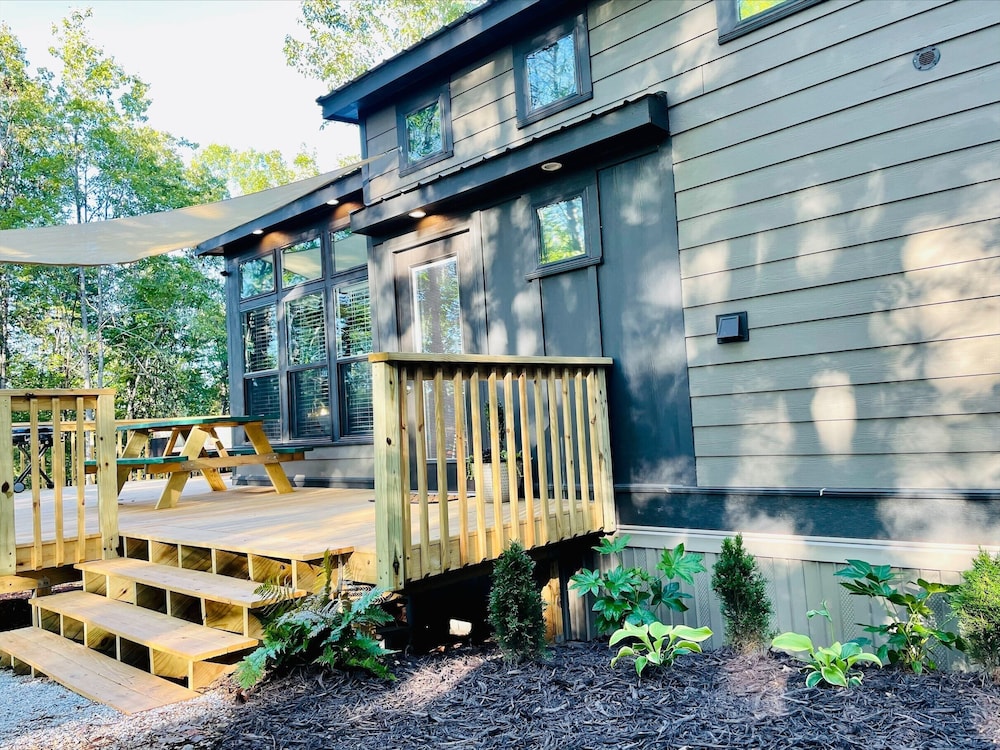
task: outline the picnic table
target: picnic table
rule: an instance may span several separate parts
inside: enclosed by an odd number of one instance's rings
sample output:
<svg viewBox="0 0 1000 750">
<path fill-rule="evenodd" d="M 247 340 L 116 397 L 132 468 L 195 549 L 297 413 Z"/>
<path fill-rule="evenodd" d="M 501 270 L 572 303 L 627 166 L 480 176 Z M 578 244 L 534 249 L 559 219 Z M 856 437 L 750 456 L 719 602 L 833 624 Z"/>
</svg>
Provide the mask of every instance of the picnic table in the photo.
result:
<svg viewBox="0 0 1000 750">
<path fill-rule="evenodd" d="M 263 429 L 263 421 L 260 417 L 222 415 L 218 416 L 199 416 L 158 419 L 119 420 L 117 430 L 127 432 L 128 436 L 124 449 L 117 462 L 119 493 L 133 470 L 140 468 L 151 474 L 160 473 L 170 475 L 156 505 L 157 509 L 175 507 L 192 471 L 201 471 L 213 491 L 225 491 L 227 487 L 218 469 L 254 464 L 263 466 L 276 492 L 282 494 L 295 491 L 280 463 L 304 458 L 305 447 L 272 447 Z M 247 448 L 225 448 L 216 431 L 227 427 L 242 427 L 250 444 Z M 162 457 L 145 455 L 153 435 L 159 433 L 169 435 Z M 178 453 L 175 448 L 182 439 L 184 444 Z"/>
</svg>

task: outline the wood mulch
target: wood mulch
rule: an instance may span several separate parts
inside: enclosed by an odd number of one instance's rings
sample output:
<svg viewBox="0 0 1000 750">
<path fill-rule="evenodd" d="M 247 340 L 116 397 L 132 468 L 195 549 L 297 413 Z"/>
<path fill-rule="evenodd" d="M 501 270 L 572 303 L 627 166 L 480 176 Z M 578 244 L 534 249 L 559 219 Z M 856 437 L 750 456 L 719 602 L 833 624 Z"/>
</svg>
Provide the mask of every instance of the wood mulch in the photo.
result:
<svg viewBox="0 0 1000 750">
<path fill-rule="evenodd" d="M 1000 687 L 975 674 L 940 673 L 918 676 L 893 669 L 866 670 L 864 685 L 853 689 L 807 689 L 796 662 L 780 654 L 741 655 L 725 650 L 681 658 L 671 669 L 648 670 L 640 681 L 631 666 L 608 667 L 610 653 L 605 643 L 571 643 L 554 648 L 549 661 L 509 667 L 493 647 L 454 647 L 418 657 L 401 656 L 394 665 L 395 683 L 356 674 L 302 670 L 262 685 L 247 695 L 233 689 L 231 700 L 242 703 L 223 726 L 215 726 L 201 747 L 254 749 L 297 748 L 304 750 L 438 748 L 617 748 L 792 748 L 845 749 L 950 748 L 975 749 L 1000 748 Z"/>
</svg>

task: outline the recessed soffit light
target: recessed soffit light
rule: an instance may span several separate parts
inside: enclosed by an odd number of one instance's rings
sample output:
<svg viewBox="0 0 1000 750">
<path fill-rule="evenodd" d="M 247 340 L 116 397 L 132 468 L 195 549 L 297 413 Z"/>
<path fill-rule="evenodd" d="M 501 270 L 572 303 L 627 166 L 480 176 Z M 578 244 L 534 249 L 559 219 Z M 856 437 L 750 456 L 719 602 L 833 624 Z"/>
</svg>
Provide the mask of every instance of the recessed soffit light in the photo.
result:
<svg viewBox="0 0 1000 750">
<path fill-rule="evenodd" d="M 262 235 L 264 231 L 264 230 L 259 228 L 257 229 L 252 230 L 252 234 L 257 235 Z"/>
<path fill-rule="evenodd" d="M 424 218 L 427 215 L 425 211 L 421 209 L 416 209 L 408 213 L 409 217 L 416 219 Z"/>
<path fill-rule="evenodd" d="M 331 206 L 335 206 L 339 204 L 339 200 L 335 198 L 326 201 L 326 205 Z"/>
<path fill-rule="evenodd" d="M 550 161 L 542 164 L 541 167 L 542 171 L 551 172 L 557 171 L 562 168 L 563 165 L 559 162 L 555 161 Z"/>
</svg>

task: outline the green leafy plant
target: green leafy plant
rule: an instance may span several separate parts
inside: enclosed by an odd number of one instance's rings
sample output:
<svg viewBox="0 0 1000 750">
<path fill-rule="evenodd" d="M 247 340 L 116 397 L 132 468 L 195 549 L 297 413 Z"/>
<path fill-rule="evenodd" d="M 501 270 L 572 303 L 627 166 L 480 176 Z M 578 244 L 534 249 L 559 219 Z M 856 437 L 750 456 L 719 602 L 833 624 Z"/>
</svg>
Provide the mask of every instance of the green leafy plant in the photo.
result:
<svg viewBox="0 0 1000 750">
<path fill-rule="evenodd" d="M 635 639 L 633 643 L 621 647 L 610 663 L 613 668 L 622 657 L 634 657 L 634 666 L 639 676 L 648 665 L 665 667 L 672 665 L 678 656 L 690 653 L 702 653 L 700 643 L 713 635 L 712 631 L 707 627 L 693 628 L 683 625 L 669 626 L 655 620 L 653 623 L 639 625 L 626 622 L 622 628 L 612 634 L 609 645 L 613 646 L 627 638 Z"/>
<path fill-rule="evenodd" d="M 494 566 L 488 605 L 488 619 L 505 660 L 512 663 L 543 657 L 547 654 L 542 600 L 533 578 L 535 564 L 518 541 L 514 541 L 500 556 Z"/>
<path fill-rule="evenodd" d="M 701 555 L 685 552 L 684 545 L 680 544 L 672 550 L 664 550 L 656 568 L 658 576 L 638 567 L 626 567 L 619 565 L 603 574 L 598 571 L 584 569 L 571 578 L 570 588 L 582 595 L 592 594 L 597 598 L 592 608 L 597 616 L 597 629 L 602 634 L 613 633 L 627 623 L 635 625 L 651 624 L 656 621 L 653 611 L 661 604 L 677 612 L 685 612 L 688 608 L 682 600 L 692 597 L 680 590 L 680 585 L 674 577 L 693 585 L 694 574 L 705 571 Z M 615 555 L 627 548 L 630 536 L 624 535 L 615 539 L 603 538 L 593 549 L 603 555 Z"/>
<path fill-rule="evenodd" d="M 791 653 L 805 664 L 807 687 L 814 687 L 822 681 L 834 686 L 851 687 L 859 685 L 863 678 L 863 672 L 854 668 L 858 662 L 867 662 L 882 667 L 882 661 L 875 654 L 864 652 L 861 645 L 856 640 L 841 644 L 835 641 L 829 647 L 816 647 L 807 635 L 791 632 L 778 634 L 771 642 L 772 647 Z M 822 609 L 807 611 L 807 617 L 823 616 L 827 621 L 831 640 L 833 639 L 832 621 L 826 602 L 822 602 Z"/>
<path fill-rule="evenodd" d="M 767 641 L 773 608 L 766 591 L 766 582 L 758 567 L 755 557 L 744 549 L 741 533 L 734 538 L 723 539 L 721 554 L 713 567 L 712 587 L 721 600 L 721 609 L 726 625 L 726 638 L 731 645 L 741 651 L 751 651 L 763 647 Z"/>
<path fill-rule="evenodd" d="M 984 666 L 995 678 L 1000 682 L 1000 551 L 993 557 L 981 548 L 973 561 L 972 568 L 962 573 L 963 582 L 952 591 L 949 602 L 957 616 L 967 651 L 970 657 Z"/>
<path fill-rule="evenodd" d="M 865 631 L 882 637 L 886 641 L 877 647 L 876 653 L 883 662 L 906 667 L 919 674 L 925 669 L 937 669 L 931 652 L 938 644 L 950 648 L 963 646 L 956 633 L 935 627 L 935 615 L 929 604 L 932 597 L 953 592 L 957 586 L 930 582 L 921 578 L 905 584 L 915 591 L 906 591 L 892 585 L 902 581 L 901 575 L 892 573 L 890 565 L 873 566 L 861 560 L 848 560 L 848 566 L 836 572 L 836 576 L 853 579 L 839 583 L 852 594 L 868 597 L 880 603 L 887 615 L 888 622 L 877 624 L 858 623 Z M 863 637 L 855 640 L 862 645 L 872 643 L 871 639 Z"/>
<path fill-rule="evenodd" d="M 268 611 L 261 645 L 238 664 L 234 676 L 242 688 L 249 688 L 261 681 L 267 670 L 305 663 L 321 664 L 333 668 L 359 668 L 386 679 L 394 679 L 385 662 L 385 657 L 392 652 L 382 647 L 375 637 L 375 628 L 388 623 L 392 618 L 378 606 L 383 593 L 378 587 L 368 591 L 355 601 L 340 587 L 333 593 L 331 582 L 333 566 L 328 552 L 324 557 L 324 583 L 321 592 L 297 599 L 280 598 L 281 590 L 273 584 L 264 584 L 257 589 L 259 594 L 280 596 Z"/>
</svg>

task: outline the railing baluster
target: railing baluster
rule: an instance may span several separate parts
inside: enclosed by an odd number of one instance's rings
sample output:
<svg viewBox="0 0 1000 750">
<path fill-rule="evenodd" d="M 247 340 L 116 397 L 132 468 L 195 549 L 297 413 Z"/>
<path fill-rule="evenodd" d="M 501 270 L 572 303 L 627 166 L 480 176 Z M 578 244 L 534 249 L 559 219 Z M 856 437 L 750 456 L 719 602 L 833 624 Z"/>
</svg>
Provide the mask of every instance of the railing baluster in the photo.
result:
<svg viewBox="0 0 1000 750">
<path fill-rule="evenodd" d="M 549 369 L 547 378 L 550 438 L 553 484 L 553 493 L 555 517 L 556 541 L 566 538 L 563 515 L 564 505 L 563 476 L 561 456 L 561 436 L 557 390 L 554 370 Z"/>
<path fill-rule="evenodd" d="M 410 479 L 411 475 L 409 417 L 408 397 L 411 378 L 409 368 L 401 367 L 396 374 L 398 386 L 398 407 L 393 415 L 400 429 L 398 445 L 400 453 L 399 484 L 394 497 L 401 507 L 401 554 L 408 571 L 412 561 L 413 539 L 411 493 Z"/>
<path fill-rule="evenodd" d="M 501 477 L 500 466 L 501 456 L 500 445 L 498 401 L 496 388 L 497 384 L 496 368 L 492 368 L 488 377 L 488 396 L 492 491 L 493 495 L 493 546 L 492 551 L 493 557 L 498 557 L 505 547 L 503 512 L 503 494 L 501 490 Z"/>
<path fill-rule="evenodd" d="M 435 440 L 438 490 L 437 491 L 439 515 L 439 551 L 437 572 L 450 569 L 450 536 L 448 512 L 447 471 L 445 400 L 443 370 L 439 367 L 435 370 L 433 382 L 435 427 Z"/>
<path fill-rule="evenodd" d="M 33 540 L 31 556 L 33 570 L 42 568 L 43 556 L 41 510 L 40 463 L 42 459 L 39 444 L 39 408 L 38 399 L 34 397 L 29 397 L 29 413 L 30 417 L 29 432 L 29 452 L 31 464 L 31 482 L 33 525 Z"/>
<path fill-rule="evenodd" d="M 65 484 L 65 457 L 62 430 L 62 419 L 61 402 L 59 397 L 53 397 L 51 402 L 52 424 L 52 455 L 50 475 L 54 485 L 55 553 L 55 565 L 62 566 L 67 562 L 65 556 L 64 523 L 63 492 Z"/>
<path fill-rule="evenodd" d="M 581 508 L 584 530 L 588 531 L 594 528 L 593 523 L 593 510 L 590 495 L 589 467 L 587 458 L 588 454 L 588 436 L 585 426 L 585 414 L 584 381 L 582 371 L 577 369 L 574 376 L 574 387 L 576 410 L 576 428 L 579 468 Z"/>
<path fill-rule="evenodd" d="M 15 476 L 14 453 L 12 434 L 12 403 L 11 396 L 0 392 L 0 576 L 14 575 L 16 571 L 16 535 L 13 481 Z"/>
<path fill-rule="evenodd" d="M 545 437 L 545 424 L 543 418 L 546 412 L 543 406 L 543 397 L 542 384 L 543 372 L 541 368 L 536 368 L 533 372 L 533 389 L 535 410 L 536 446 L 538 458 L 539 493 L 541 517 L 541 524 L 540 528 L 541 536 L 539 543 L 543 545 L 552 541 L 552 533 L 550 529 L 550 508 L 548 484 L 548 478 L 550 474 Z"/>
<path fill-rule="evenodd" d="M 468 481 L 466 469 L 466 458 L 468 454 L 466 444 L 466 411 L 464 391 L 464 371 L 458 367 L 453 376 L 453 391 L 455 418 L 455 439 L 458 518 L 459 565 L 466 565 L 470 563 L 468 532 Z"/>
<path fill-rule="evenodd" d="M 418 366 L 415 371 L 414 382 L 416 429 L 415 437 L 416 449 L 416 465 L 420 546 L 421 556 L 420 571 L 421 577 L 426 577 L 429 572 L 429 539 L 430 535 L 429 524 L 426 428 L 425 422 L 426 418 L 424 391 L 424 381 L 423 368 Z"/>
<path fill-rule="evenodd" d="M 519 502 L 517 456 L 519 451 L 516 441 L 513 421 L 514 413 L 514 398 L 512 373 L 508 370 L 503 377 L 504 401 L 506 406 L 505 433 L 504 441 L 507 447 L 507 471 L 509 495 L 510 531 L 509 537 L 510 541 L 521 541 L 519 513 L 520 514 Z"/>
<path fill-rule="evenodd" d="M 76 441 L 75 467 L 74 471 L 77 489 L 77 519 L 76 552 L 77 562 L 82 562 L 86 560 L 86 531 L 85 462 L 86 458 L 85 415 L 85 399 L 81 396 L 76 399 Z"/>
<path fill-rule="evenodd" d="M 574 536 L 582 531 L 576 503 L 576 465 L 574 447 L 574 424 L 572 416 L 572 408 L 573 402 L 570 395 L 570 373 L 569 369 L 564 369 L 561 376 L 562 408 L 564 439 L 564 450 L 567 484 L 567 501 L 569 509 L 569 536 Z"/>
<path fill-rule="evenodd" d="M 486 506 L 483 488 L 485 483 L 484 470 L 482 459 L 483 447 L 482 443 L 481 404 L 479 374 L 475 369 L 470 378 L 471 417 L 473 446 L 472 454 L 474 478 L 476 489 L 475 499 L 476 505 L 477 551 L 479 562 L 488 558 L 486 532 Z"/>
<path fill-rule="evenodd" d="M 522 464 L 525 510 L 525 525 L 524 542 L 527 549 L 535 546 L 536 533 L 535 528 L 535 511 L 533 481 L 533 471 L 531 451 L 529 402 L 528 404 L 527 371 L 522 369 L 518 375 L 518 392 L 520 408 L 520 446 L 522 454 Z"/>
</svg>

